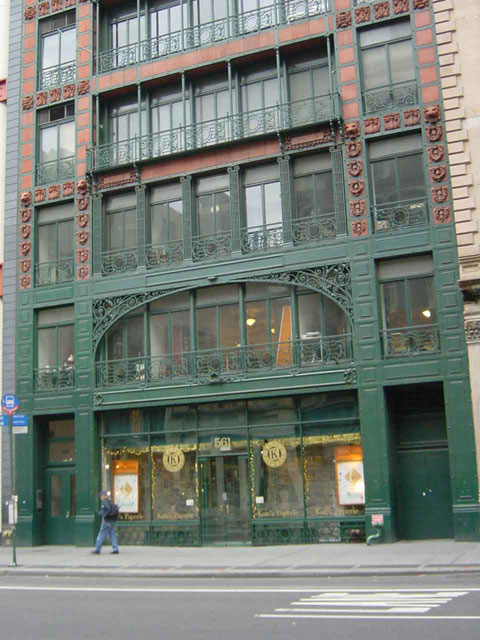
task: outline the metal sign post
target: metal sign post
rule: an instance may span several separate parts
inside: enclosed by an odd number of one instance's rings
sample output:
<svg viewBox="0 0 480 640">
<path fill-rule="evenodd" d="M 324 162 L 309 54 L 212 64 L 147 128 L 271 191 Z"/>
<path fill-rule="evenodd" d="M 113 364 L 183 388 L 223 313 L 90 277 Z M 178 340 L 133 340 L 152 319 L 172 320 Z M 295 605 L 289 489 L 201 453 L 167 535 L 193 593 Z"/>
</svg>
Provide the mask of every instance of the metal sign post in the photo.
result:
<svg viewBox="0 0 480 640">
<path fill-rule="evenodd" d="M 14 454 L 13 437 L 14 439 L 12 420 L 12 415 L 18 410 L 18 400 L 16 396 L 12 394 L 7 394 L 2 397 L 2 408 L 8 415 L 8 422 L 10 438 L 10 459 L 11 481 L 12 492 L 11 499 L 11 508 L 13 513 L 12 534 L 12 549 L 13 555 L 12 562 L 13 566 L 17 566 L 16 551 L 16 530 L 17 510 L 16 481 L 14 469 Z"/>
</svg>

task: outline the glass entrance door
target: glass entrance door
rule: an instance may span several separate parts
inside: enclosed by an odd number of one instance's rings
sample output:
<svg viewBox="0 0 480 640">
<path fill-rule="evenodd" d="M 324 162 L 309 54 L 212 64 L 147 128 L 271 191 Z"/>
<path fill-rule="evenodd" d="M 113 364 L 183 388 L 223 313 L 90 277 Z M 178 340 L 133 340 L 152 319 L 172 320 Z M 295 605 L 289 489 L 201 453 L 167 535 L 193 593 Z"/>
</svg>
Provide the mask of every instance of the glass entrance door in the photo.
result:
<svg viewBox="0 0 480 640">
<path fill-rule="evenodd" d="M 224 544 L 245 543 L 250 540 L 250 520 L 249 497 L 248 464 L 247 456 L 232 455 L 230 456 L 217 456 L 200 460 L 202 489 L 202 538 L 204 544 Z"/>
<path fill-rule="evenodd" d="M 76 476 L 73 468 L 62 469 L 48 470 L 46 479 L 47 495 L 46 506 L 47 544 L 74 544 L 74 532 L 76 509 Z"/>
</svg>

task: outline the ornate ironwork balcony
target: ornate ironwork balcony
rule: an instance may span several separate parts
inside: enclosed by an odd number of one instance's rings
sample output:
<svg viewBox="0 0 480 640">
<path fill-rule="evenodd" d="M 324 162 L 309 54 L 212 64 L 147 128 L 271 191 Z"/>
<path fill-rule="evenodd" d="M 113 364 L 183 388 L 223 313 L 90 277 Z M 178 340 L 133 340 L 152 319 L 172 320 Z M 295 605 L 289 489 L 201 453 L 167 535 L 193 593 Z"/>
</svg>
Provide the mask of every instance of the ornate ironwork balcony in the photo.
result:
<svg viewBox="0 0 480 640">
<path fill-rule="evenodd" d="M 73 178 L 75 174 L 75 156 L 69 156 L 71 157 L 61 158 L 56 160 L 38 164 L 36 167 L 36 184 L 39 185 L 47 184 Z"/>
<path fill-rule="evenodd" d="M 367 115 L 378 113 L 395 108 L 396 109 L 418 104 L 418 90 L 416 80 L 411 80 L 406 82 L 392 84 L 368 90 L 362 93 L 364 113 Z"/>
<path fill-rule="evenodd" d="M 95 366 L 97 387 L 104 387 L 137 384 L 146 385 L 152 383 L 174 381 L 180 378 L 213 381 L 219 377 L 224 376 L 232 380 L 243 378 L 247 374 L 278 370 L 306 368 L 318 368 L 347 363 L 353 361 L 352 339 L 350 335 L 330 336 L 307 335 L 300 340 L 258 345 L 248 345 L 219 349 L 193 351 L 155 356 L 97 362 Z"/>
<path fill-rule="evenodd" d="M 279 224 L 263 225 L 241 229 L 241 251 L 244 253 L 251 253 L 264 252 L 276 249 L 280 247 L 284 244 L 285 240 L 284 235 L 283 226 L 280 222 Z"/>
<path fill-rule="evenodd" d="M 37 77 L 37 82 L 38 90 L 43 90 L 52 87 L 57 87 L 64 84 L 76 82 L 76 63 L 73 61 L 39 71 Z"/>
<path fill-rule="evenodd" d="M 329 121 L 340 116 L 339 94 L 333 93 L 233 115 L 227 115 L 217 119 L 175 128 L 167 131 L 152 133 L 128 140 L 99 145 L 89 149 L 89 165 L 92 170 L 102 170 L 117 166 L 129 164 L 140 160 L 144 161 L 203 148 L 228 142 L 246 139 L 275 132 Z"/>
<path fill-rule="evenodd" d="M 428 223 L 428 207 L 426 199 L 414 199 L 376 206 L 373 210 L 374 224 L 375 231 L 378 233 L 392 231 L 400 231 L 414 227 L 421 226 L 426 226 Z"/>
<path fill-rule="evenodd" d="M 123 273 L 137 269 L 137 247 L 134 248 L 128 248 L 104 252 L 101 255 L 101 263 L 102 275 L 109 275 Z"/>
<path fill-rule="evenodd" d="M 170 266 L 183 263 L 184 257 L 184 245 L 183 240 L 176 240 L 157 245 L 146 245 L 145 262 L 147 269 L 153 269 Z"/>
<path fill-rule="evenodd" d="M 74 277 L 74 265 L 73 258 L 69 258 L 67 259 L 41 263 L 35 265 L 34 273 L 35 275 L 35 286 L 45 286 L 73 281 Z"/>
<path fill-rule="evenodd" d="M 297 219 L 292 221 L 292 240 L 295 245 L 299 245 L 331 239 L 337 237 L 337 222 L 336 215 L 333 211 L 332 213 L 317 215 L 306 218 Z"/>
<path fill-rule="evenodd" d="M 231 231 L 227 231 L 214 234 L 208 234 L 197 236 L 192 238 L 192 260 L 198 262 L 211 259 L 217 259 L 232 254 L 232 235 Z"/>
<path fill-rule="evenodd" d="M 74 367 L 47 367 L 34 370 L 34 391 L 37 392 L 58 391 L 72 389 L 74 385 Z"/>
<path fill-rule="evenodd" d="M 279 26 L 323 14 L 329 10 L 329 0 L 286 0 L 286 2 L 276 2 L 266 7 L 228 16 L 219 20 L 190 27 L 186 25 L 182 31 L 177 31 L 112 50 L 101 52 L 98 57 L 98 67 L 99 73 L 107 73 L 122 68 L 140 63 L 156 60 L 163 57 L 229 40 L 256 33 Z"/>
<path fill-rule="evenodd" d="M 438 325 L 433 324 L 431 325 L 425 325 L 400 328 L 385 330 L 382 332 L 383 352 L 385 358 L 432 354 L 440 352 L 440 338 Z"/>
</svg>

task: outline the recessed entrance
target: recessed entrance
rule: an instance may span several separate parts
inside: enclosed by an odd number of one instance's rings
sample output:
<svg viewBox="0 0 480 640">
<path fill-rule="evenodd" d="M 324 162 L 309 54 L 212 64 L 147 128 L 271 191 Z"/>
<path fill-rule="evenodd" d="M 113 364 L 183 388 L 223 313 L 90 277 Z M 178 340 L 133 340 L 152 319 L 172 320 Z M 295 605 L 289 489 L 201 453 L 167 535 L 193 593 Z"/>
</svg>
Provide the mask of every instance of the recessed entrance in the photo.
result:
<svg viewBox="0 0 480 640">
<path fill-rule="evenodd" d="M 47 510 L 46 517 L 47 539 L 47 544 L 74 544 L 74 532 L 76 509 L 76 476 L 73 468 L 61 469 L 47 470 Z"/>
<path fill-rule="evenodd" d="M 200 461 L 202 499 L 201 504 L 202 532 L 203 544 L 247 544 L 250 540 L 250 518 L 249 495 L 248 460 L 247 455 L 211 456 Z"/>
</svg>

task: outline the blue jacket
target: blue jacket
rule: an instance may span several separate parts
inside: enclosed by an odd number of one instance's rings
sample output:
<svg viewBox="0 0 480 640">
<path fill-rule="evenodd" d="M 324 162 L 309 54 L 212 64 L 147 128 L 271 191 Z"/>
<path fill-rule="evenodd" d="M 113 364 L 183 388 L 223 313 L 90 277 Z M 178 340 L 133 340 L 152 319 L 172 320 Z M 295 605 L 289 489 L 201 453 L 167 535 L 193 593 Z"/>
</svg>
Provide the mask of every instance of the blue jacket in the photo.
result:
<svg viewBox="0 0 480 640">
<path fill-rule="evenodd" d="M 103 521 L 109 521 L 109 516 L 111 512 L 111 502 L 107 499 L 102 502 L 102 504 L 99 513 L 98 512 L 99 517 L 101 517 Z"/>
</svg>

